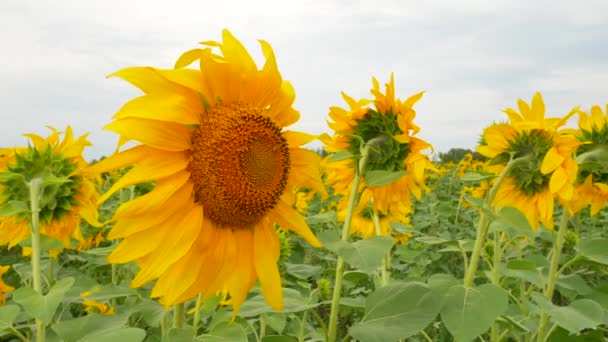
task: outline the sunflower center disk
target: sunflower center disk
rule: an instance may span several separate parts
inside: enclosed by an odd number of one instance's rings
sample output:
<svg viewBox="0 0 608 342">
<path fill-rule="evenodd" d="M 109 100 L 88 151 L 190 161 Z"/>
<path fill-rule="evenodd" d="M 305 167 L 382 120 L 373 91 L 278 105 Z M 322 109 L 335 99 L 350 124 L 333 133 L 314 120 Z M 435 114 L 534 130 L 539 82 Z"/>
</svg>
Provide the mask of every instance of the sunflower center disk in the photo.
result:
<svg viewBox="0 0 608 342">
<path fill-rule="evenodd" d="M 540 167 L 544 158 L 552 145 L 552 135 L 545 131 L 536 129 L 530 131 L 519 133 L 506 151 L 513 153 L 515 158 L 527 155 L 532 155 L 531 159 L 527 163 L 523 164 L 512 170 L 510 175 L 514 178 L 518 188 L 528 196 L 531 196 L 542 191 L 547 188 L 550 180 L 550 174 L 545 175 L 540 172 Z"/>
<path fill-rule="evenodd" d="M 263 115 L 264 110 L 250 107 L 238 102 L 230 104 L 217 104 L 204 114 L 199 128 L 192 133 L 192 147 L 189 151 L 189 169 L 194 187 L 195 202 L 203 206 L 205 216 L 212 220 L 218 226 L 229 228 L 246 228 L 257 222 L 270 210 L 274 208 L 285 189 L 290 168 L 290 158 L 286 139 L 282 136 L 281 129 L 268 117 Z"/>
</svg>

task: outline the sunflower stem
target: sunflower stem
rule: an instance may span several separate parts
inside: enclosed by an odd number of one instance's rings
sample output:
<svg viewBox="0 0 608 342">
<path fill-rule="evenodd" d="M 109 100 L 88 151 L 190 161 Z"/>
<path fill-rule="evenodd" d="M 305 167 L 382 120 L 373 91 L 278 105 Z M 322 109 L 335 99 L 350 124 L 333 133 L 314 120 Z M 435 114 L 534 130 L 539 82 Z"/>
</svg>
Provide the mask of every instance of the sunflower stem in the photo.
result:
<svg viewBox="0 0 608 342">
<path fill-rule="evenodd" d="M 557 235 L 554 239 L 553 250 L 551 258 L 549 273 L 547 282 L 543 293 L 545 297 L 551 300 L 553 296 L 557 279 L 559 275 L 558 267 L 565 238 L 568 229 L 569 213 L 564 207 L 562 214 Z M 544 342 L 545 338 L 545 330 L 550 317 L 545 311 L 541 315 L 537 337 L 539 342 Z"/>
<path fill-rule="evenodd" d="M 39 203 L 42 179 L 38 178 L 30 180 L 29 187 L 31 218 L 31 231 L 32 253 L 31 259 L 32 269 L 32 275 L 33 289 L 41 295 L 43 295 L 41 283 L 41 272 L 40 259 L 41 249 L 40 242 L 39 219 L 40 208 Z M 35 319 L 36 331 L 36 342 L 45 342 L 45 326 L 41 319 Z"/>
<path fill-rule="evenodd" d="M 179 329 L 183 327 L 184 323 L 184 303 L 181 303 L 174 306 L 174 316 L 173 327 Z"/>
<path fill-rule="evenodd" d="M 500 186 L 512 169 L 516 164 L 529 158 L 529 156 L 525 156 L 519 158 L 510 160 L 505 167 L 488 193 L 484 202 L 484 206 L 480 213 L 481 217 L 474 247 L 464 279 L 464 287 L 470 287 L 473 285 L 474 277 L 478 267 L 482 248 L 486 239 L 489 226 L 491 220 L 489 215 L 492 210 L 492 204 Z"/>
<path fill-rule="evenodd" d="M 390 255 L 390 251 L 386 256 L 382 258 L 380 269 L 381 273 L 381 287 L 383 287 L 387 285 L 389 280 L 388 265 L 388 256 Z M 376 234 L 378 236 L 382 236 L 381 230 L 380 228 L 379 219 L 375 212 L 375 210 L 372 210 L 372 217 L 375 228 Z"/>
<path fill-rule="evenodd" d="M 197 298 L 193 320 L 192 326 L 195 333 L 195 336 L 197 336 L 198 327 L 200 322 L 201 315 L 200 311 L 200 307 L 202 303 L 203 297 L 202 299 L 202 294 L 199 294 Z"/>
<path fill-rule="evenodd" d="M 494 286 L 500 287 L 500 263 L 502 256 L 502 248 L 500 244 L 501 240 L 497 231 L 492 234 L 494 239 L 493 254 L 493 259 L 492 274 L 491 281 Z M 500 341 L 499 335 L 500 337 L 498 322 L 493 322 L 491 329 L 491 341 L 494 342 Z"/>
<path fill-rule="evenodd" d="M 338 319 L 339 305 L 341 293 L 344 269 L 345 267 L 344 259 L 340 256 L 338 256 L 336 269 L 335 280 L 332 299 L 330 316 L 328 325 L 327 340 L 329 342 L 335 342 L 337 337 Z M 361 175 L 365 169 L 369 153 L 365 153 L 369 151 L 368 145 L 363 150 L 362 157 L 359 162 L 359 166 L 355 173 L 353 184 L 349 199 L 349 203 L 344 224 L 342 228 L 342 233 L 341 237 L 342 241 L 346 241 L 349 235 L 351 222 L 355 207 Z"/>
<path fill-rule="evenodd" d="M 305 335 L 306 329 L 306 322 L 308 317 L 309 311 L 308 309 L 307 311 L 305 311 L 302 317 L 301 322 L 298 338 L 298 342 L 304 342 Z"/>
</svg>

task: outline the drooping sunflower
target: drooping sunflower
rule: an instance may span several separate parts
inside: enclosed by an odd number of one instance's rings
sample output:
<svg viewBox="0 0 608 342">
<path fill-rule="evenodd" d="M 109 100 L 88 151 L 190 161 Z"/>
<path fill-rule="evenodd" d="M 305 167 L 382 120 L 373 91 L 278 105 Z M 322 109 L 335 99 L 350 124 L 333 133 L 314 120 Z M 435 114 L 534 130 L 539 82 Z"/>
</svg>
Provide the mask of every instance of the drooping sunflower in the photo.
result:
<svg viewBox="0 0 608 342">
<path fill-rule="evenodd" d="M 403 101 L 395 98 L 393 74 L 389 82 L 385 86 L 385 93 L 381 92 L 378 81 L 373 77 L 373 86 L 371 90 L 374 100 L 355 100 L 343 93 L 342 96 L 350 108 L 331 107 L 329 115 L 333 121 L 328 123 L 335 132 L 333 136 L 324 136 L 325 149 L 330 152 L 349 151 L 353 156 L 360 155 L 363 144 L 375 143 L 373 154 L 362 171 L 364 176 L 358 190 L 362 192 L 356 211 L 360 213 L 367 209 L 369 203 L 374 213 L 394 217 L 399 220 L 411 213 L 412 195 L 419 199 L 423 190 L 428 190 L 425 184 L 425 171 L 434 167 L 426 155 L 421 152 L 432 148 L 430 144 L 414 136 L 421 129 L 413 123 L 416 113 L 412 106 L 423 96 L 422 92 L 414 95 Z M 332 185 L 337 193 L 344 194 L 338 207 L 345 211 L 347 207 L 348 194 L 351 190 L 356 171 L 357 161 L 352 159 L 333 161 L 329 158 L 325 164 L 328 185 Z M 404 172 L 402 176 L 392 183 L 376 186 L 367 186 L 365 175 L 372 171 Z M 368 230 L 356 228 L 366 226 L 353 224 L 350 231 L 369 237 Z M 368 105 L 373 104 L 373 109 Z"/>
<path fill-rule="evenodd" d="M 489 163 L 499 172 L 511 158 L 521 158 L 499 187 L 493 205 L 500 207 L 507 206 L 519 209 L 527 218 L 533 228 L 537 229 L 540 221 L 547 229 L 553 229 L 554 225 L 553 215 L 555 198 L 570 200 L 574 193 L 574 182 L 577 176 L 577 164 L 572 155 L 580 143 L 574 136 L 560 129 L 575 112 L 576 108 L 562 118 L 545 118 L 545 107 L 541 94 L 536 92 L 530 105 L 520 99 L 518 102 L 519 112 L 511 108 L 504 110 L 510 120 L 506 123 L 493 124 L 484 130 L 481 143 L 477 148 L 478 152 L 491 159 Z"/>
<path fill-rule="evenodd" d="M 40 199 L 40 233 L 59 240 L 67 248 L 71 247 L 71 239 L 83 241 L 80 224 L 82 218 L 93 226 L 100 226 L 96 205 L 99 195 L 96 191 L 94 181 L 86 171 L 87 163 L 82 154 L 85 147 L 90 145 L 85 134 L 75 139 L 72 128 L 68 126 L 63 134 L 51 126 L 52 133 L 45 138 L 35 134 L 24 134 L 32 141 L 30 146 L 4 150 L 0 162 L 0 190 L 1 208 L 12 209 L 14 214 L 0 219 L 0 245 L 8 244 L 9 248 L 30 237 L 30 204 L 28 183 L 37 177 L 43 180 L 43 188 Z"/>
<path fill-rule="evenodd" d="M 8 285 L 3 281 L 2 277 L 10 268 L 10 266 L 6 265 L 8 266 L 0 266 L 0 305 L 2 305 L 6 303 L 6 297 L 5 295 L 10 293 L 15 290 L 13 286 Z"/>
<path fill-rule="evenodd" d="M 590 204 L 591 215 L 596 215 L 608 202 L 608 163 L 605 162 L 608 158 L 608 104 L 604 114 L 600 106 L 593 106 L 589 114 L 583 111 L 579 111 L 579 130 L 573 133 L 581 143 L 576 153 L 578 159 L 580 159 L 578 182 L 576 186 L 575 195 L 571 201 L 562 203 L 568 208 L 572 214 L 576 213 Z"/>
<path fill-rule="evenodd" d="M 114 74 L 141 89 L 145 94 L 125 104 L 106 128 L 119 134 L 121 143 L 133 139 L 140 144 L 102 161 L 92 167 L 96 173 L 134 166 L 101 197 L 103 202 L 119 189 L 142 182 L 156 182 L 151 192 L 121 205 L 112 219 L 116 222 L 109 234 L 108 239 L 123 239 L 107 260 L 112 263 L 137 262 L 140 270 L 132 282 L 131 287 L 142 286 L 156 279 L 151 295 L 167 306 L 181 303 L 199 294 L 205 297 L 223 291 L 228 293 L 235 313 L 258 278 L 264 297 L 274 309 L 283 309 L 281 281 L 277 265 L 279 246 L 274 224 L 297 233 L 313 246 L 319 246 L 319 242 L 301 215 L 293 207 L 292 192 L 285 189 L 309 187 L 325 195 L 319 171 L 320 159 L 317 154 L 300 146 L 313 140 L 315 136 L 283 129 L 299 120 L 299 114 L 292 106 L 295 97 L 293 87 L 281 78 L 271 45 L 264 41 L 259 41 L 266 61 L 260 70 L 247 51 L 231 33 L 224 30 L 221 42 L 204 42 L 204 48 L 189 51 L 180 56 L 175 69 L 165 70 L 148 67 L 127 68 Z M 194 62 L 198 62 L 199 68 L 188 68 Z"/>
</svg>

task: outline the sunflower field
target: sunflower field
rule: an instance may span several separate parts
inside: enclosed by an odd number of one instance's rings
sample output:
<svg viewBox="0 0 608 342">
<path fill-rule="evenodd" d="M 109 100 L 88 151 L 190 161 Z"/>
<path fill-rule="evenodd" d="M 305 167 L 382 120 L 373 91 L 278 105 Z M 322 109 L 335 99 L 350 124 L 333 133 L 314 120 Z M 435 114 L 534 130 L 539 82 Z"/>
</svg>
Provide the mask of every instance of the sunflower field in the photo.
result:
<svg viewBox="0 0 608 342">
<path fill-rule="evenodd" d="M 302 117 L 293 106 L 296 88 L 282 77 L 270 43 L 259 41 L 264 59 L 261 68 L 231 33 L 224 30 L 221 41 L 209 41 L 179 56 L 173 69 L 129 67 L 112 74 L 140 89 L 142 94 L 123 105 L 104 127 L 120 139 L 114 155 L 87 163 L 82 153 L 90 143 L 86 134 L 77 134 L 71 127 L 50 129 L 48 137 L 26 133 L 27 147 L 0 147 L 0 341 L 132 342 L 143 341 L 275 342 L 336 341 L 607 341 L 608 330 L 608 105 L 573 107 L 569 113 L 551 113 L 539 92 L 505 110 L 503 122 L 488 123 L 474 152 L 445 154 L 432 158 L 433 145 L 419 137 L 425 129 L 416 125 L 416 103 L 424 100 L 424 92 L 403 96 L 396 94 L 393 74 L 383 83 L 373 77 L 369 99 L 355 99 L 344 93 L 328 111 L 328 134 L 315 135 L 288 129 Z M 313 151 L 310 142 L 324 146 Z"/>
</svg>

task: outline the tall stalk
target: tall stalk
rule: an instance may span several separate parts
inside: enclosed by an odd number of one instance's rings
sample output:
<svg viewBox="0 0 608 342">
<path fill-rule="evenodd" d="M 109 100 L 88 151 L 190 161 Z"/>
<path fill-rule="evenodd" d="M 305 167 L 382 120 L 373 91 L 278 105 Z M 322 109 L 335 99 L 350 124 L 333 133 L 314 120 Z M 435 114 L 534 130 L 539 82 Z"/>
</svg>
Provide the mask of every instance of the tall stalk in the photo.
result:
<svg viewBox="0 0 608 342">
<path fill-rule="evenodd" d="M 335 280 L 332 299 L 330 316 L 328 325 L 327 340 L 329 342 L 335 342 L 337 336 L 339 305 L 342 287 L 344 269 L 345 267 L 344 259 L 338 255 L 335 276 Z M 347 241 L 349 235 L 351 222 L 355 207 L 362 173 L 364 172 L 370 152 L 370 146 L 368 142 L 362 149 L 362 156 L 358 163 L 349 200 L 345 221 L 342 228 L 341 237 L 341 241 Z"/>
<path fill-rule="evenodd" d="M 381 270 L 381 286 L 383 287 L 387 285 L 390 277 L 388 270 L 389 264 L 389 262 L 390 250 L 389 253 L 382 258 L 380 272 Z M 378 236 L 382 236 L 380 228 L 379 219 L 374 210 L 372 210 L 372 217 L 375 228 L 376 234 Z"/>
<path fill-rule="evenodd" d="M 179 329 L 183 327 L 184 325 L 184 303 L 181 303 L 174 306 L 174 316 L 173 327 Z"/>
<path fill-rule="evenodd" d="M 565 238 L 568 228 L 568 221 L 570 217 L 568 212 L 564 207 L 562 214 L 557 235 L 554 239 L 553 248 L 548 278 L 543 294 L 547 298 L 551 300 L 553 296 L 557 279 L 559 275 L 558 267 Z M 542 312 L 537 336 L 539 342 L 544 342 L 545 338 L 545 330 L 550 317 L 546 312 Z"/>
<path fill-rule="evenodd" d="M 492 187 L 488 193 L 484 202 L 484 207 L 481 211 L 481 216 L 474 247 L 464 279 L 464 287 L 471 287 L 473 284 L 474 277 L 477 270 L 483 244 L 485 243 L 490 223 L 491 223 L 490 214 L 492 210 L 492 204 L 500 186 L 515 165 L 528 159 L 528 156 L 524 156 L 516 159 L 511 159 L 507 164 Z"/>
<path fill-rule="evenodd" d="M 30 181 L 29 186 L 31 217 L 31 231 L 32 253 L 31 259 L 32 271 L 32 277 L 33 289 L 41 295 L 43 295 L 41 281 L 41 277 L 40 254 L 41 254 L 39 225 L 40 203 L 39 204 L 42 179 L 36 178 Z M 45 342 L 45 326 L 42 320 L 38 319 L 35 320 L 36 330 L 36 342 Z"/>
</svg>

